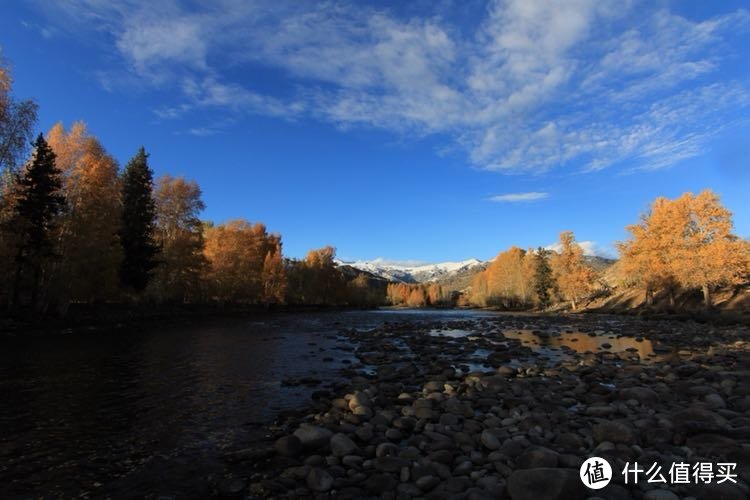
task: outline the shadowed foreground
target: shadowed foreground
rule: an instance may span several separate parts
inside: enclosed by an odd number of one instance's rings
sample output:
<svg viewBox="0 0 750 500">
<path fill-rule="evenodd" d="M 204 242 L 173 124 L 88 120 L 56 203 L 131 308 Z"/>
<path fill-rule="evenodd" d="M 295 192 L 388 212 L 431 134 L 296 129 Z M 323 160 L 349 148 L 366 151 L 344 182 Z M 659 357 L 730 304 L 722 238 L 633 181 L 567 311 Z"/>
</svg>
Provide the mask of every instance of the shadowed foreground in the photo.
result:
<svg viewBox="0 0 750 500">
<path fill-rule="evenodd" d="M 750 396 L 748 328 L 606 316 L 550 316 L 495 314 L 475 311 L 396 311 L 279 314 L 265 319 L 216 321 L 159 331 L 77 334 L 46 339 L 3 339 L 0 416 L 4 431 L 0 446 L 0 477 L 7 497 L 80 495 L 194 498 L 200 497 L 483 498 L 587 498 L 595 492 L 585 490 L 577 475 L 580 464 L 591 455 L 608 459 L 615 473 L 613 483 L 596 495 L 606 498 L 675 498 L 642 494 L 654 484 L 623 485 L 624 463 L 661 464 L 665 475 L 673 462 L 737 462 L 738 483 L 671 486 L 679 497 L 745 498 L 747 492 Z"/>
</svg>

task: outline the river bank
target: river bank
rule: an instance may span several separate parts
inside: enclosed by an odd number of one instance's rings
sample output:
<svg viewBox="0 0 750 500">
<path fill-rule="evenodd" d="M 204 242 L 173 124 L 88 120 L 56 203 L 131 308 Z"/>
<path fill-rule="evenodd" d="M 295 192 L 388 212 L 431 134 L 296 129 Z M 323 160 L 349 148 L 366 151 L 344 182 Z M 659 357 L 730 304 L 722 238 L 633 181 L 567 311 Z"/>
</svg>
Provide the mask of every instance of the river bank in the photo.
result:
<svg viewBox="0 0 750 500">
<path fill-rule="evenodd" d="M 144 329 L 218 319 L 267 318 L 274 314 L 283 313 L 296 313 L 303 314 L 363 309 L 340 306 L 312 306 L 305 305 L 279 306 L 219 304 L 200 304 L 146 305 L 118 304 L 77 304 L 71 307 L 64 316 L 52 314 L 18 313 L 11 315 L 0 315 L 0 336 L 39 336 L 85 332 L 94 332 L 111 330 Z"/>
<path fill-rule="evenodd" d="M 356 353 L 367 369 L 352 379 L 348 390 L 317 401 L 318 412 L 277 422 L 276 441 L 251 452 L 256 471 L 247 481 L 247 491 L 258 497 L 412 498 L 455 498 L 568 499 L 594 497 L 624 499 L 747 498 L 750 476 L 750 333 L 745 327 L 714 326 L 697 323 L 587 315 L 561 316 L 511 315 L 472 321 L 436 322 L 431 324 L 393 323 L 374 330 L 344 332 L 358 346 Z M 736 482 L 679 484 L 625 483 L 620 471 L 635 461 L 648 467 L 657 462 L 665 476 L 673 464 L 736 462 Z M 615 472 L 612 483 L 601 491 L 587 490 L 579 478 L 579 466 L 591 455 L 607 459 Z"/>
</svg>

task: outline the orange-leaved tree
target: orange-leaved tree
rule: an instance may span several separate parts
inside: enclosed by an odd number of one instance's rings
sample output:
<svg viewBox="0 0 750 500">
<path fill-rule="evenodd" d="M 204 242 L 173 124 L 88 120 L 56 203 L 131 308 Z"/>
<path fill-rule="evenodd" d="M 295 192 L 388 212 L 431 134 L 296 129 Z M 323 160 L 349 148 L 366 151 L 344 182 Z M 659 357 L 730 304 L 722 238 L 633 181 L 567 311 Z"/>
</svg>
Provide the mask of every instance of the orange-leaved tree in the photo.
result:
<svg viewBox="0 0 750 500">
<path fill-rule="evenodd" d="M 552 256 L 551 261 L 552 270 L 560 292 L 564 299 L 571 302 L 572 309 L 576 310 L 578 302 L 590 293 L 596 277 L 594 270 L 584 261 L 582 248 L 576 243 L 573 231 L 565 231 L 560 234 L 560 251 Z"/>
<path fill-rule="evenodd" d="M 158 265 L 155 271 L 155 275 L 150 287 L 159 300 L 183 302 L 200 298 L 202 278 L 208 264 L 204 251 L 203 225 L 198 216 L 205 207 L 201 197 L 201 191 L 196 181 L 188 181 L 183 177 L 175 177 L 165 175 L 157 180 L 154 195 L 156 207 L 156 239 L 161 248 Z"/>
<path fill-rule="evenodd" d="M 674 294 L 678 285 L 675 268 L 676 249 L 681 243 L 682 231 L 679 224 L 686 219 L 689 209 L 685 199 L 672 201 L 660 196 L 653 202 L 648 213 L 643 216 L 638 224 L 627 226 L 626 230 L 632 234 L 631 239 L 617 244 L 621 259 L 621 269 L 626 278 L 628 284 L 642 287 L 645 291 L 647 304 L 651 306 L 655 292 L 665 290 L 669 293 L 670 303 L 674 304 Z"/>
<path fill-rule="evenodd" d="M 687 193 L 677 201 L 688 205 L 689 209 L 682 212 L 683 217 L 679 224 L 681 231 L 681 242 L 675 249 L 677 255 L 674 261 L 677 278 L 681 285 L 687 288 L 699 288 L 703 291 L 704 303 L 707 308 L 712 305 L 711 293 L 714 288 L 736 282 L 747 272 L 747 244 L 732 233 L 733 225 L 731 212 L 720 204 L 719 197 L 709 189 L 695 195 Z"/>
<path fill-rule="evenodd" d="M 269 238 L 269 249 L 264 259 L 262 274 L 263 292 L 262 301 L 266 304 L 282 304 L 286 302 L 287 284 L 287 277 L 282 255 L 281 238 L 277 235 L 271 235 Z"/>
<path fill-rule="evenodd" d="M 54 125 L 47 135 L 49 144 L 56 156 L 56 164 L 61 172 L 67 208 L 61 222 L 60 253 L 55 281 L 61 309 L 70 301 L 94 301 L 114 298 L 118 290 L 117 268 L 123 256 L 117 237 L 121 213 L 120 186 L 117 163 L 111 155 L 107 153 L 97 138 L 89 133 L 84 122 L 77 122 L 67 131 L 61 123 Z"/>
<path fill-rule="evenodd" d="M 732 233 L 733 227 L 731 212 L 721 205 L 719 197 L 709 189 L 697 194 L 687 193 L 673 200 L 660 197 L 652 203 L 650 210 L 637 225 L 628 226 L 632 238 L 618 245 L 622 256 L 624 270 L 631 281 L 642 284 L 647 289 L 647 295 L 660 288 L 667 288 L 671 297 L 677 285 L 689 289 L 700 289 L 703 294 L 705 308 L 712 305 L 711 293 L 716 287 L 739 282 L 746 278 L 750 259 L 748 244 Z"/>
<path fill-rule="evenodd" d="M 259 303 L 263 301 L 263 271 L 267 253 L 276 251 L 278 236 L 268 234 L 263 224 L 251 224 L 243 218 L 205 229 L 205 255 L 209 262 L 209 268 L 207 274 L 208 287 L 213 298 L 222 301 L 232 302 Z"/>
</svg>

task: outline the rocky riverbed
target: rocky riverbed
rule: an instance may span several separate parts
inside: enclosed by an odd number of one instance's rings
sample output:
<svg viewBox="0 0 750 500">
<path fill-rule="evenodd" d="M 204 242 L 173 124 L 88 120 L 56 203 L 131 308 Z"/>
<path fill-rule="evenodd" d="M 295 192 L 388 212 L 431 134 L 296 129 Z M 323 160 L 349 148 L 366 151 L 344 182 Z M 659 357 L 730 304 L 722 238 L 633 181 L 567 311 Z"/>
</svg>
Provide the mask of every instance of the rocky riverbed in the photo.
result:
<svg viewBox="0 0 750 500">
<path fill-rule="evenodd" d="M 265 443 L 226 453 L 225 460 L 239 464 L 236 475 L 221 494 L 269 498 L 397 498 L 460 499 L 509 498 L 516 500 L 596 498 L 668 500 L 681 498 L 744 499 L 750 491 L 750 331 L 744 326 L 715 326 L 690 322 L 651 321 L 595 315 L 567 316 L 503 315 L 470 320 L 419 322 L 393 320 L 368 330 L 343 329 L 337 334 L 348 338 L 358 360 L 348 368 L 349 383 L 315 393 L 311 410 L 276 420 Z M 636 462 L 646 469 L 656 462 L 665 477 L 673 464 L 736 463 L 734 480 L 669 484 L 649 482 L 643 473 L 636 485 L 621 474 L 626 465 Z M 578 475 L 583 460 L 595 456 L 606 459 L 613 468 L 612 482 L 600 491 L 586 488 Z"/>
</svg>

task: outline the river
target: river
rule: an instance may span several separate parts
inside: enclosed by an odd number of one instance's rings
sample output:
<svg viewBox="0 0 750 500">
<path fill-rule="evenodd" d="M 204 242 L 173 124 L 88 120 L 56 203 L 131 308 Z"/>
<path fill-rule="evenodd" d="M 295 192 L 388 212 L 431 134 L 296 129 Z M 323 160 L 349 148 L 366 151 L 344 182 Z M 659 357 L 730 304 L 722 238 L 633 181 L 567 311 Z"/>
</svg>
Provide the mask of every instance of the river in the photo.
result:
<svg viewBox="0 0 750 500">
<path fill-rule="evenodd" d="M 195 488 L 195 481 L 216 481 L 226 471 L 222 453 L 261 438 L 268 423 L 281 412 L 307 407 L 312 391 L 334 387 L 358 371 L 351 341 L 337 334 L 344 328 L 371 329 L 390 321 L 430 322 L 483 317 L 490 313 L 467 311 L 359 311 L 303 314 L 285 314 L 247 319 L 208 320 L 189 326 L 151 327 L 136 331 L 122 330 L 87 332 L 31 338 L 0 338 L 0 483 L 7 496 L 21 497 L 33 494 L 72 494 L 179 495 Z"/>
</svg>

